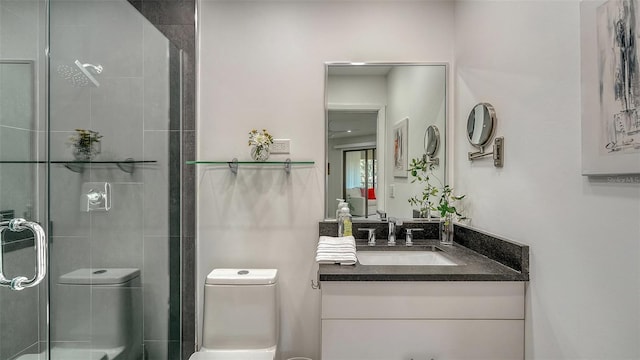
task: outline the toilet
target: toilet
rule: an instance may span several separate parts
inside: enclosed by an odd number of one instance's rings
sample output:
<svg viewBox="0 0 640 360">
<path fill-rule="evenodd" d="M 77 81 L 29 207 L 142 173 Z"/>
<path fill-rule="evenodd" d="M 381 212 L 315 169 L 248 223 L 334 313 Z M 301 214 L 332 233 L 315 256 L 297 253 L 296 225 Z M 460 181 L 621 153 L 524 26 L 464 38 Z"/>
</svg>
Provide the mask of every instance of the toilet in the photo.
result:
<svg viewBox="0 0 640 360">
<path fill-rule="evenodd" d="M 52 342 L 51 360 L 139 360 L 142 356 L 142 332 L 139 269 L 129 268 L 102 268 L 98 269 L 80 268 L 63 275 L 59 279 L 57 286 L 58 293 L 55 300 L 52 321 L 53 332 L 58 339 Z M 24 354 L 16 360 L 26 360 L 47 359 L 41 354 Z"/>
<path fill-rule="evenodd" d="M 204 313 L 202 343 L 201 349 L 190 357 L 190 360 L 275 360 L 279 334 L 279 298 L 277 281 L 278 273 L 277 269 L 215 269 L 207 275 L 204 292 Z"/>
</svg>

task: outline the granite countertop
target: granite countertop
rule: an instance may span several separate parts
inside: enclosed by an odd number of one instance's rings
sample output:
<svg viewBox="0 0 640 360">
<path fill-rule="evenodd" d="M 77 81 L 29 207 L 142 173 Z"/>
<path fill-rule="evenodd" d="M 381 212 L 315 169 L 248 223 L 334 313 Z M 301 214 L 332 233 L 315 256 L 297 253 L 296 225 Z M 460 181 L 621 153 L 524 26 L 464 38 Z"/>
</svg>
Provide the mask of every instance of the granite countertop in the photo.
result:
<svg viewBox="0 0 640 360">
<path fill-rule="evenodd" d="M 319 264 L 318 277 L 319 281 L 525 281 L 529 281 L 528 262 L 528 246 L 495 237 L 467 228 L 456 228 L 456 242 L 451 246 L 441 245 L 438 240 L 414 240 L 414 245 L 410 247 L 404 246 L 404 240 L 398 240 L 398 244 L 392 247 L 386 246 L 386 240 L 379 239 L 379 244 L 372 247 L 368 246 L 365 240 L 357 239 L 357 250 L 394 251 L 408 251 L 425 250 L 425 247 L 438 247 L 440 253 L 459 265 L 452 266 L 363 265 L 359 263 L 353 265 Z"/>
</svg>

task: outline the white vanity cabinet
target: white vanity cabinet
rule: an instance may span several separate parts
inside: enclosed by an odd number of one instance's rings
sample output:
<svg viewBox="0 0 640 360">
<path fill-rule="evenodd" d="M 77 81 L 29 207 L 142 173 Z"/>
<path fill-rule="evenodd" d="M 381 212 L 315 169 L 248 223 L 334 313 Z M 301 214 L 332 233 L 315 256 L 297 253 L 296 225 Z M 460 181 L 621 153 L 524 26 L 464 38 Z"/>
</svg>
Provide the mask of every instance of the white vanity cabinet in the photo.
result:
<svg viewBox="0 0 640 360">
<path fill-rule="evenodd" d="M 457 281 L 426 281 L 418 282 L 396 281 L 383 282 L 375 281 L 324 281 L 322 287 L 322 360 L 403 360 L 524 359 L 524 311 L 525 282 Z"/>
</svg>

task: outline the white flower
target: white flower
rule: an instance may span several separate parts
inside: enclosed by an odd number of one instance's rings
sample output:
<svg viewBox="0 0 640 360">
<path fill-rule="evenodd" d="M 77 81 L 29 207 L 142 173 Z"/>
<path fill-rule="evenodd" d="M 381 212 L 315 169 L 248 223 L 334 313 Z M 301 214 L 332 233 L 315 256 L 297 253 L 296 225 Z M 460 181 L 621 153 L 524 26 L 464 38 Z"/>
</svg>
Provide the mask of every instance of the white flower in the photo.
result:
<svg viewBox="0 0 640 360">
<path fill-rule="evenodd" d="M 249 143 L 248 141 L 249 146 L 267 147 L 273 143 L 273 138 L 265 128 L 260 132 L 254 129 L 249 134 Z"/>
</svg>

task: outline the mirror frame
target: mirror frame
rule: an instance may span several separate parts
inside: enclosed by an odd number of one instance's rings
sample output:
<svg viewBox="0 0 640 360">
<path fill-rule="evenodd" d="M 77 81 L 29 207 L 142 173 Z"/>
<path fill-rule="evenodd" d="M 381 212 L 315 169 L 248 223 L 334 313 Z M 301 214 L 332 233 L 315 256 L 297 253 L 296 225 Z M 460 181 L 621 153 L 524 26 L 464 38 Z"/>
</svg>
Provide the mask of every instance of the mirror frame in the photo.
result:
<svg viewBox="0 0 640 360">
<path fill-rule="evenodd" d="M 492 152 L 486 152 L 485 147 L 492 142 L 491 141 L 497 130 L 497 116 L 494 107 L 489 103 L 483 102 L 475 105 L 469 114 L 466 127 L 466 133 L 468 142 L 473 146 L 480 150 L 476 152 L 468 152 L 468 160 L 471 161 L 492 155 L 494 162 L 494 167 L 504 167 L 504 137 L 495 137 Z M 478 106 L 482 106 L 484 110 L 488 112 L 492 127 L 488 137 L 483 143 L 474 144 L 471 139 L 471 135 L 468 130 L 469 128 L 469 123 L 471 119 L 471 115 L 475 114 L 476 109 Z"/>
<path fill-rule="evenodd" d="M 472 109 L 467 119 L 466 132 L 469 143 L 482 151 L 485 146 L 490 143 L 495 133 L 497 126 L 497 120 L 495 110 L 493 106 L 489 103 L 483 102 L 475 105 Z M 476 110 L 479 106 L 482 106 L 484 114 L 484 110 L 486 110 L 489 116 L 491 127 L 488 136 L 484 142 L 475 144 L 472 140 L 471 135 L 468 130 L 471 119 L 472 114 L 475 114 Z M 474 121 L 475 124 L 475 118 Z M 475 131 L 475 125 L 474 128 Z"/>
<path fill-rule="evenodd" d="M 435 156 L 440 146 L 440 133 L 438 127 L 435 125 L 429 125 L 425 131 L 424 140 L 424 153 L 423 157 L 426 163 L 430 164 L 439 165 L 439 158 Z M 428 135 L 430 130 L 434 131 L 433 132 L 433 150 L 429 152 L 429 150 L 431 144 L 427 142 L 429 137 Z"/>
<path fill-rule="evenodd" d="M 329 110 L 342 109 L 348 109 L 348 107 L 339 107 L 331 108 L 331 104 L 328 103 L 328 88 L 329 66 L 443 66 L 445 75 L 444 88 L 444 126 L 445 130 L 450 129 L 450 104 L 449 99 L 450 83 L 450 64 L 446 62 L 431 61 L 417 62 L 372 61 L 368 62 L 332 61 L 325 61 L 324 66 L 324 133 L 325 138 L 324 145 L 325 146 L 324 173 L 323 179 L 324 183 L 324 199 L 323 220 L 337 220 L 331 217 L 327 218 L 327 211 L 329 207 L 329 202 L 336 200 L 327 199 L 328 189 L 328 183 L 327 178 L 330 170 L 329 165 L 329 149 L 327 145 L 328 123 Z M 386 197 L 386 182 L 383 176 L 383 180 L 378 179 L 378 184 L 382 185 L 376 197 L 379 199 Z M 442 142 L 440 139 L 438 147 L 442 148 L 445 165 L 449 157 L 447 146 L 448 141 L 445 141 L 445 146 L 441 147 Z M 379 104 L 371 104 L 369 109 L 384 112 L 386 106 Z M 443 183 L 448 185 L 449 175 L 449 170 L 444 164 L 443 175 Z M 385 116 L 383 124 L 378 124 L 378 130 L 382 125 L 382 129 L 386 129 L 386 118 Z M 387 156 L 383 149 L 379 149 L 378 155 L 383 156 Z M 383 143 L 386 144 L 388 137 L 385 131 Z M 379 219 L 369 218 L 363 221 L 380 221 Z M 358 109 L 366 109 L 366 107 L 358 106 Z M 378 169 L 384 169 L 379 166 Z"/>
<path fill-rule="evenodd" d="M 439 148 L 440 140 L 440 133 L 438 128 L 434 125 L 429 125 L 425 131 L 424 142 L 424 150 L 426 155 L 430 157 L 434 156 L 437 152 Z M 433 132 L 433 136 L 434 142 L 432 151 L 429 151 L 430 145 L 428 141 L 429 137 L 428 135 L 430 130 L 434 131 Z"/>
</svg>

